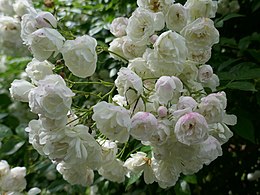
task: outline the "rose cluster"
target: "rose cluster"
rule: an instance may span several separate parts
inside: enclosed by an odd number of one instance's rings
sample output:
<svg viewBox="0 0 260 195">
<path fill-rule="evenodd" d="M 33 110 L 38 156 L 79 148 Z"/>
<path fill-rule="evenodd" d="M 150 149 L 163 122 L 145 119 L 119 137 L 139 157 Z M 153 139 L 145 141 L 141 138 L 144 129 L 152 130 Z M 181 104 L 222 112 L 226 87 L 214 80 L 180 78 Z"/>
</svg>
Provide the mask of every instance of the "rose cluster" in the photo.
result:
<svg viewBox="0 0 260 195">
<path fill-rule="evenodd" d="M 176 3 L 172 0 L 137 0 L 138 7 L 132 14 L 130 18 L 120 17 L 113 20 L 110 30 L 116 37 L 111 43 L 108 50 L 113 58 L 128 61 L 127 67 L 123 67 L 119 70 L 114 85 L 118 93 L 107 101 L 103 99 L 93 106 L 91 112 L 86 113 L 92 121 L 87 124 L 80 124 L 72 105 L 72 97 L 77 95 L 66 84 L 63 78 L 52 71 L 55 66 L 47 60 L 52 56 L 56 56 L 60 53 L 67 68 L 77 77 L 84 78 L 91 76 L 95 72 L 97 60 L 97 55 L 96 51 L 97 41 L 88 35 L 84 35 L 73 40 L 67 40 L 57 31 L 57 19 L 49 12 L 33 11 L 23 15 L 21 23 L 21 36 L 23 41 L 29 48 L 35 58 L 25 68 L 30 81 L 22 80 L 14 80 L 9 91 L 14 99 L 28 103 L 32 112 L 38 115 L 38 120 L 31 120 L 26 130 L 29 134 L 29 141 L 40 154 L 46 156 L 57 165 L 57 169 L 69 183 L 74 184 L 89 185 L 93 183 L 95 170 L 105 178 L 114 182 L 124 182 L 126 176 L 130 178 L 132 174 L 144 172 L 144 181 L 148 184 L 156 182 L 163 188 L 173 186 L 181 174 L 193 174 L 222 154 L 221 145 L 228 141 L 232 134 L 227 125 L 234 125 L 236 121 L 236 116 L 226 114 L 227 100 L 225 92 L 217 92 L 216 88 L 220 81 L 210 65 L 206 64 L 210 58 L 212 46 L 219 42 L 219 34 L 212 20 L 217 10 L 217 2 L 210 0 L 189 0 L 183 5 Z M 126 155 L 122 155 L 129 142 L 135 142 L 141 148 L 131 148 L 136 152 Z M 209 88 L 213 93 L 207 94 L 204 88 Z M 150 148 L 145 152 L 141 151 L 142 147 Z"/>
<path fill-rule="evenodd" d="M 21 195 L 24 193 L 20 193 L 26 188 L 27 183 L 25 178 L 26 174 L 26 168 L 24 167 L 18 167 L 10 168 L 10 167 L 7 161 L 3 160 L 1 160 L 0 163 L 0 193 L 3 194 L 12 194 Z M 36 188 L 32 188 L 26 193 L 29 195 L 35 195 L 40 193 L 41 191 L 40 189 L 35 187 Z"/>
<path fill-rule="evenodd" d="M 219 34 L 212 20 L 217 10 L 217 1 L 189 0 L 183 5 L 173 1 L 157 0 L 137 0 L 138 7 L 132 14 L 130 18 L 120 17 L 113 20 L 110 31 L 116 37 L 110 44 L 109 50 L 120 55 L 111 54 L 113 58 L 117 59 L 121 56 L 129 61 L 128 66 L 120 69 L 115 84 L 119 93 L 113 97 L 114 103 L 101 102 L 94 106 L 93 119 L 96 123 L 97 128 L 108 138 L 123 143 L 133 139 L 139 140 L 142 144 L 151 148 L 150 154 L 139 151 L 133 154 L 125 161 L 123 167 L 127 168 L 130 174 L 144 172 L 144 179 L 147 184 L 157 182 L 163 188 L 174 186 L 181 173 L 186 175 L 195 173 L 222 154 L 221 145 L 227 141 L 233 134 L 226 125 L 235 125 L 236 117 L 226 113 L 227 100 L 225 92 L 215 92 L 220 81 L 210 65 L 206 64 L 210 58 L 212 46 L 219 42 Z M 209 94 L 206 93 L 205 88 L 209 88 L 213 92 Z"/>
<path fill-rule="evenodd" d="M 57 165 L 57 169 L 63 176 L 68 181 L 72 184 L 90 185 L 93 181 L 94 175 L 93 170 L 101 167 L 101 155 L 102 151 L 101 146 L 88 131 L 88 127 L 83 125 L 78 125 L 76 120 L 77 116 L 72 112 L 72 97 L 76 95 L 67 87 L 64 79 L 59 75 L 53 72 L 55 65 L 51 63 L 48 59 L 61 53 L 65 66 L 76 76 L 82 78 L 90 76 L 95 72 L 97 59 L 96 47 L 97 43 L 95 39 L 87 35 L 78 37 L 74 40 L 66 40 L 57 29 L 57 20 L 50 12 L 40 11 L 30 7 L 29 11 L 21 16 L 21 38 L 24 44 L 27 45 L 34 58 L 27 65 L 25 71 L 30 80 L 20 79 L 16 79 L 11 83 L 10 92 L 11 96 L 16 100 L 23 102 L 28 102 L 31 112 L 38 114 L 38 120 L 33 120 L 29 122 L 28 126 L 25 130 L 29 135 L 29 141 L 33 146 L 41 155 L 45 155 Z"/>
</svg>

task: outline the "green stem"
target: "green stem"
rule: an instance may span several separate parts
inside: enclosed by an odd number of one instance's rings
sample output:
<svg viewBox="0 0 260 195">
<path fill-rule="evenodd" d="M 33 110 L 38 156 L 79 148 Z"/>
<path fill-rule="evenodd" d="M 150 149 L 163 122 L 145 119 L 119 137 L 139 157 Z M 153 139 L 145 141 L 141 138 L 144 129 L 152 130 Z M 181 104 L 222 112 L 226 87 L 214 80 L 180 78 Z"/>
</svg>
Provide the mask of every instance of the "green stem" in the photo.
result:
<svg viewBox="0 0 260 195">
<path fill-rule="evenodd" d="M 77 82 L 66 79 L 65 78 L 66 81 L 72 84 L 81 84 L 85 85 L 90 84 L 100 84 L 106 86 L 111 86 L 115 84 L 110 82 L 104 81 L 91 81 L 81 82 Z"/>
<path fill-rule="evenodd" d="M 112 51 L 107 48 L 100 46 L 99 45 L 96 49 L 96 50 L 98 54 L 103 52 L 104 51 L 112 54 L 118 57 L 124 61 L 126 63 L 130 62 L 129 61 L 129 60 L 122 56 Z"/>
</svg>

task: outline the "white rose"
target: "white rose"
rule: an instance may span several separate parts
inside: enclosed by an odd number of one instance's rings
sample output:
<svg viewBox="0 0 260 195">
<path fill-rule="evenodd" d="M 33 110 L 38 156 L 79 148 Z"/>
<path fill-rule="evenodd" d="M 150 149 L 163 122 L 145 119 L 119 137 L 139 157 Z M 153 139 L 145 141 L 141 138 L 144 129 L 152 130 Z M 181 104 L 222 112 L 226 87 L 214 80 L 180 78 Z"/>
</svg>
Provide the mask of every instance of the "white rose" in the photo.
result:
<svg viewBox="0 0 260 195">
<path fill-rule="evenodd" d="M 186 40 L 186 44 L 189 50 L 208 49 L 212 47 L 215 44 L 219 42 L 219 33 L 217 29 L 215 28 L 214 23 L 211 19 L 207 18 L 199 18 L 194 21 L 183 28 L 180 33 Z"/>
<path fill-rule="evenodd" d="M 197 104 L 198 104 L 192 97 L 188 96 L 181 96 L 179 99 L 179 100 L 177 104 L 177 109 L 182 109 L 191 108 L 189 109 L 193 110 L 197 108 Z"/>
<path fill-rule="evenodd" d="M 153 134 L 150 140 L 149 140 L 151 143 L 157 145 L 155 146 L 161 145 L 166 142 L 170 135 L 172 130 L 172 122 L 167 119 L 159 119 L 158 121 L 158 125 L 156 130 Z"/>
<path fill-rule="evenodd" d="M 14 168 L 13 168 L 5 175 L 1 178 L 1 189 L 4 191 L 15 191 L 19 192 L 23 191 L 26 187 L 26 178 L 25 180 L 26 172 L 26 168 L 24 167 L 16 167 Z"/>
<path fill-rule="evenodd" d="M 102 157 L 102 153 L 100 145 L 97 142 L 94 137 L 90 134 L 88 133 L 89 129 L 87 126 L 81 125 L 77 125 L 77 126 L 70 128 L 66 128 L 65 131 L 66 136 L 69 138 L 67 154 L 64 158 L 64 162 L 71 164 L 85 163 L 88 167 L 92 169 L 96 169 L 100 168 L 102 161 L 101 162 Z"/>
<path fill-rule="evenodd" d="M 53 28 L 57 28 L 57 20 L 50 12 L 42 11 L 40 12 L 38 12 L 36 17 L 35 17 L 37 24 L 41 27 Z"/>
<path fill-rule="evenodd" d="M 198 72 L 197 63 L 193 61 L 188 60 L 181 66 L 183 66 L 183 70 L 181 74 L 178 77 L 186 83 L 189 87 L 193 88 L 193 85 L 192 87 L 188 85 L 192 85 L 197 79 Z"/>
<path fill-rule="evenodd" d="M 217 139 L 212 136 L 209 136 L 203 143 L 199 144 L 199 154 L 198 152 L 197 156 L 203 163 L 207 165 L 209 164 L 219 156 L 223 155 L 222 154 L 222 150 L 221 145 Z"/>
<path fill-rule="evenodd" d="M 21 29 L 20 22 L 16 19 L 12 17 L 6 16 L 0 16 L 0 45 L 1 49 L 4 54 L 13 55 L 17 55 L 18 51 L 20 52 L 20 50 L 24 49 L 22 46 L 22 41 L 20 37 Z"/>
<path fill-rule="evenodd" d="M 63 45 L 63 43 L 65 39 L 57 30 L 50 28 L 42 28 L 35 31 L 31 34 L 30 33 L 28 43 L 30 46 L 30 48 L 34 57 L 40 61 L 42 61 L 47 60 L 53 53 L 55 57 L 60 51 Z"/>
<path fill-rule="evenodd" d="M 51 131 L 53 131 L 65 128 L 67 123 L 69 122 L 68 119 L 68 117 L 66 116 L 63 117 L 58 119 L 52 119 L 48 118 L 43 115 L 39 115 L 39 119 L 41 122 L 44 129 Z"/>
<path fill-rule="evenodd" d="M 144 8 L 153 12 L 158 12 L 162 11 L 162 12 L 166 13 L 170 5 L 172 5 L 174 2 L 174 0 L 137 0 L 137 5 L 140 7 Z"/>
<path fill-rule="evenodd" d="M 156 179 L 156 180 L 161 188 L 165 188 L 170 187 L 175 185 L 179 177 L 181 172 L 175 165 L 172 161 L 167 161 L 152 159 L 152 168 L 154 172 Z"/>
<path fill-rule="evenodd" d="M 116 153 L 117 155 L 118 150 L 116 142 L 114 142 L 110 140 L 105 140 L 99 139 L 97 140 L 100 145 L 101 145 L 102 153 L 102 164 L 107 163 L 115 159 L 116 157 Z"/>
<path fill-rule="evenodd" d="M 218 2 L 213 0 L 187 0 L 187 1 L 184 6 L 189 10 L 190 21 L 196 20 L 198 18 L 203 17 L 210 18 L 214 18 L 217 11 L 218 6 Z"/>
<path fill-rule="evenodd" d="M 30 39 L 29 35 L 30 35 L 35 31 L 36 31 L 38 27 L 39 27 L 35 18 L 36 14 L 26 14 L 22 16 L 21 25 L 21 37 L 23 41 L 24 44 L 29 45 L 29 37 Z"/>
<path fill-rule="evenodd" d="M 128 68 L 137 74 L 139 77 L 144 78 L 151 78 L 155 77 L 150 69 L 148 64 L 147 63 L 145 59 L 141 58 L 136 58 L 134 59 L 129 61 Z"/>
<path fill-rule="evenodd" d="M 137 8 L 129 19 L 128 25 L 126 29 L 127 35 L 132 41 L 137 42 L 140 44 L 147 44 L 149 41 L 150 36 L 152 36 L 154 34 L 155 30 L 160 30 L 158 29 L 158 24 L 159 22 L 161 26 L 162 22 L 164 25 L 164 21 L 159 21 L 161 22 L 157 21 L 160 20 L 159 17 L 155 17 L 158 15 L 152 13 L 145 9 L 141 8 Z M 157 23 L 157 27 L 156 25 Z"/>
<path fill-rule="evenodd" d="M 184 26 L 186 26 L 188 17 L 188 9 L 179 3 L 178 3 L 170 6 L 167 13 L 165 17 L 166 23 L 167 28 L 174 31 L 179 32 L 183 29 Z"/>
<path fill-rule="evenodd" d="M 124 166 L 123 168 L 123 162 L 121 160 L 117 159 L 116 159 L 111 162 L 103 164 L 103 165 L 98 171 L 98 173 L 104 177 L 104 178 L 109 179 L 109 180 L 114 182 L 121 183 L 125 181 L 125 176 L 127 172 L 127 170 Z"/>
<path fill-rule="evenodd" d="M 10 167 L 7 161 L 3 160 L 1 160 L 0 163 L 0 175 L 2 176 L 6 175 L 10 170 Z M 1 177 L 0 179 L 1 180 Z M 1 181 L 0 182 L 1 184 Z"/>
<path fill-rule="evenodd" d="M 127 59 L 133 59 L 139 57 L 141 57 L 145 51 L 146 49 L 146 45 L 139 44 L 136 42 L 131 41 L 128 37 L 124 37 L 122 46 L 122 50 L 124 55 Z"/>
<path fill-rule="evenodd" d="M 45 131 L 45 130 L 42 125 L 42 122 L 39 120 L 31 120 L 28 125 L 29 126 L 25 128 L 25 130 L 28 134 L 29 132 L 29 143 L 32 144 L 34 149 L 36 149 L 39 154 L 44 155 L 45 155 L 43 151 L 43 147 L 44 145 L 40 143 L 40 138 L 39 136 L 41 132 Z"/>
<path fill-rule="evenodd" d="M 125 57 L 123 51 L 122 46 L 124 42 L 125 38 L 126 37 L 119 37 L 121 38 L 117 38 L 113 39 L 113 40 L 109 45 L 109 46 L 108 50 L 111 51 L 110 54 L 111 57 L 117 60 L 122 60 L 122 58 L 120 58 L 123 57 L 124 58 L 126 58 L 126 55 Z M 119 56 L 121 56 L 121 57 L 120 57 Z"/>
<path fill-rule="evenodd" d="M 148 63 L 156 76 L 169 75 L 179 75 L 183 70 L 183 64 L 186 60 L 188 53 L 188 52 L 187 48 L 185 44 L 185 40 L 182 36 L 177 33 L 170 30 L 163 33 L 159 36 L 154 44 L 154 50 L 147 50 L 146 54 L 146 58 Z"/>
<path fill-rule="evenodd" d="M 200 143 L 204 141 L 208 138 L 208 125 L 205 118 L 200 114 L 195 112 L 191 112 L 186 114 L 179 118 L 175 126 L 174 132 L 178 141 L 182 143 L 187 145 L 191 145 Z"/>
<path fill-rule="evenodd" d="M 130 154 L 131 157 L 129 158 L 125 161 L 123 166 L 127 168 L 128 169 L 133 172 L 138 173 L 142 171 L 143 171 L 144 167 L 147 162 L 149 158 L 147 158 L 147 154 L 143 152 L 138 152 L 134 154 Z"/>
<path fill-rule="evenodd" d="M 15 79 L 11 84 L 10 91 L 11 97 L 16 100 L 18 101 L 25 102 L 29 102 L 28 95 L 30 91 L 34 88 L 36 87 L 27 81 L 25 80 L 19 80 Z"/>
<path fill-rule="evenodd" d="M 39 114 L 41 114 L 51 119 L 60 119 L 67 115 L 67 113 L 71 106 L 72 100 L 72 98 L 74 95 L 71 90 L 67 87 L 65 82 L 60 75 L 49 75 L 44 78 L 44 79 L 39 81 L 38 83 L 38 87 L 37 87 L 30 91 L 29 96 L 29 108 L 30 106 L 32 112 Z"/>
<path fill-rule="evenodd" d="M 188 53 L 188 59 L 192 61 L 197 62 L 199 64 L 205 64 L 211 57 L 211 48 L 201 48 L 203 49 L 197 48 L 189 48 Z"/>
<path fill-rule="evenodd" d="M 113 35 L 117 37 L 121 37 L 126 35 L 126 29 L 128 22 L 128 18 L 122 17 L 117 17 L 119 18 L 115 18 L 112 22 L 110 27 L 110 31 Z"/>
<path fill-rule="evenodd" d="M 127 104 L 125 97 L 118 94 L 116 95 L 112 98 L 112 99 L 114 103 L 118 104 L 118 105 L 123 107 L 128 105 Z"/>
<path fill-rule="evenodd" d="M 135 73 L 128 68 L 122 67 L 117 74 L 119 75 L 115 81 L 115 84 L 117 88 L 119 95 L 124 96 L 125 96 L 127 101 L 130 105 L 134 103 L 142 93 L 143 91 L 143 84 L 141 78 Z"/>
<path fill-rule="evenodd" d="M 213 74 L 210 79 L 206 82 L 202 83 L 203 87 L 207 87 L 211 89 L 213 92 L 216 91 L 216 87 L 218 87 L 220 85 L 218 76 L 215 74 Z"/>
<path fill-rule="evenodd" d="M 154 20 L 154 30 L 157 31 L 161 31 L 165 26 L 165 17 L 163 13 L 162 12 L 158 12 L 158 13 L 153 14 Z"/>
<path fill-rule="evenodd" d="M 171 76 L 161 76 L 157 81 L 155 85 L 155 89 L 157 97 L 158 97 L 158 101 L 162 104 L 166 105 L 170 102 L 173 102 L 179 99 L 180 93 L 183 89 L 183 85 L 179 78 L 177 77 Z"/>
<path fill-rule="evenodd" d="M 93 109 L 94 113 L 92 116 L 92 119 L 97 122 L 96 123 L 97 128 L 106 136 L 110 139 L 112 140 L 116 140 L 122 143 L 128 142 L 127 141 L 129 137 L 129 130 L 131 122 L 129 112 L 123 107 L 119 106 L 115 106 L 106 102 L 102 101 L 95 105 Z"/>
<path fill-rule="evenodd" d="M 156 131 L 157 127 L 157 120 L 154 115 L 148 112 L 137 112 L 132 118 L 131 126 L 130 131 L 131 137 L 132 135 L 135 139 L 143 141 L 149 141 L 149 140 L 154 132 Z"/>
<path fill-rule="evenodd" d="M 205 83 L 206 82 L 210 80 L 210 79 L 213 75 L 213 70 L 211 66 L 209 65 L 201 65 L 198 70 L 198 78 L 199 82 Z"/>
<path fill-rule="evenodd" d="M 228 126 L 223 123 L 214 123 L 209 125 L 209 129 L 210 135 L 214 136 L 220 143 L 221 145 L 225 143 L 233 136 L 233 132 L 228 128 Z"/>
<path fill-rule="evenodd" d="M 68 181 L 71 185 L 75 185 L 76 184 L 84 186 L 90 186 L 93 182 L 94 178 L 94 174 L 93 170 L 89 168 L 86 164 L 86 163 L 77 164 L 71 165 L 64 162 L 62 162 L 58 164 L 56 168 L 59 173 L 63 175 L 64 180 Z"/>
<path fill-rule="evenodd" d="M 20 28 L 20 22 L 16 19 L 12 17 L 6 16 L 0 16 L 0 36 L 1 34 L 0 40 L 5 40 L 14 43 L 18 40 L 19 40 L 19 34 L 18 36 L 16 35 L 20 33 L 21 26 Z"/>
<path fill-rule="evenodd" d="M 33 6 L 32 3 L 32 1 L 30 0 L 16 0 L 14 4 L 13 3 L 13 8 L 16 14 L 21 17 L 22 16 L 25 14 L 27 14 L 31 12 L 36 12 L 36 11 Z"/>
<path fill-rule="evenodd" d="M 147 157 L 147 154 L 143 152 L 138 152 L 134 154 L 131 154 L 131 157 L 126 160 L 123 166 L 127 168 L 129 170 L 135 173 L 139 173 L 139 172 L 143 171 L 144 175 L 144 179 L 146 184 L 150 184 L 154 182 L 155 181 L 155 177 L 151 168 L 151 159 Z"/>
<path fill-rule="evenodd" d="M 157 56 L 167 62 L 171 62 L 175 64 L 181 64 L 186 61 L 187 53 L 188 52 L 185 44 L 185 40 L 182 36 L 177 33 L 170 30 L 161 34 L 156 41 L 154 45 L 154 49 Z"/>
<path fill-rule="evenodd" d="M 14 15 L 13 5 L 14 1 L 15 0 L 0 0 L 0 12 L 2 12 L 7 15 L 12 16 L 10 15 Z"/>
<path fill-rule="evenodd" d="M 33 58 L 31 62 L 28 63 L 26 68 L 25 70 L 28 76 L 32 81 L 33 83 L 37 84 L 39 80 L 41 80 L 45 78 L 45 76 L 53 74 L 52 68 L 53 69 L 54 69 L 54 65 L 47 61 L 45 61 L 41 62 L 34 58 Z"/>
<path fill-rule="evenodd" d="M 201 99 L 201 103 L 198 105 L 199 111 L 205 118 L 209 124 L 220 122 L 222 122 L 223 119 L 225 115 L 225 109 L 227 105 L 227 101 L 225 92 L 220 92 L 216 93 L 213 93 Z"/>
<path fill-rule="evenodd" d="M 78 37 L 74 40 L 67 40 L 64 45 L 61 51 L 62 54 L 65 62 L 65 64 L 73 74 L 79 77 L 84 78 L 88 77 L 94 74 L 95 70 L 96 70 L 97 56 L 95 49 L 97 45 L 97 41 L 93 38 L 87 35 L 83 35 L 85 36 Z"/>
</svg>

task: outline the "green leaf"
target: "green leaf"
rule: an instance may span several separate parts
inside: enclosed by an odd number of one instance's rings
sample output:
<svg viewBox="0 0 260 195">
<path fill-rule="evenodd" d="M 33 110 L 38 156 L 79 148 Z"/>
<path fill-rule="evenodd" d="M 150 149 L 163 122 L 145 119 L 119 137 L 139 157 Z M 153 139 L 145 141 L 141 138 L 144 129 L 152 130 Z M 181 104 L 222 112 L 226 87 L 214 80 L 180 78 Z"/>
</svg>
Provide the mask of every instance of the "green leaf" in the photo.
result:
<svg viewBox="0 0 260 195">
<path fill-rule="evenodd" d="M 239 61 L 241 59 L 230 59 L 224 62 L 218 66 L 218 71 L 221 71 L 234 63 Z"/>
<path fill-rule="evenodd" d="M 223 27 L 224 22 L 233 18 L 244 17 L 245 17 L 244 15 L 233 13 L 226 15 L 220 18 L 215 20 L 215 25 L 218 29 L 218 27 Z"/>
<path fill-rule="evenodd" d="M 25 141 L 21 141 L 21 142 L 16 143 L 12 149 L 5 153 L 7 155 L 11 155 L 15 153 L 24 145 Z"/>
<path fill-rule="evenodd" d="M 0 140 L 13 134 L 10 128 L 2 124 L 0 124 Z"/>
<path fill-rule="evenodd" d="M 260 1 L 259 0 L 255 0 L 253 3 L 252 8 L 252 12 L 253 12 L 257 11 L 260 7 Z"/>
<path fill-rule="evenodd" d="M 250 69 L 246 67 L 243 68 L 243 67 L 236 70 L 228 72 L 220 72 L 218 75 L 221 81 L 222 80 L 242 80 L 255 79 L 259 79 L 260 77 L 260 68 L 252 68 Z"/>
<path fill-rule="evenodd" d="M 12 129 L 14 129 L 19 125 L 19 121 L 18 118 L 17 118 L 14 116 L 10 114 L 5 118 L 5 119 L 3 123 L 4 124 Z"/>
<path fill-rule="evenodd" d="M 254 84 L 250 82 L 242 81 L 238 81 L 230 83 L 225 87 L 232 89 L 235 89 L 245 91 L 257 91 Z"/>
<path fill-rule="evenodd" d="M 25 141 L 16 136 L 10 136 L 12 137 L 8 137 L 8 139 L 4 140 L 4 144 L 2 146 L 0 150 L 1 157 L 0 158 L 2 157 L 3 158 L 2 154 L 3 155 L 5 156 L 7 155 L 11 155 L 18 151 L 23 145 L 24 145 Z"/>
<path fill-rule="evenodd" d="M 252 142 L 253 143 L 255 143 L 255 132 L 254 134 L 255 130 L 253 124 L 248 118 L 243 117 L 239 117 L 237 121 L 237 125 L 234 127 L 235 131 L 236 134 L 237 132 L 237 134 L 245 139 L 246 139 Z"/>
<path fill-rule="evenodd" d="M 197 179 L 196 175 L 187 175 L 185 176 L 184 176 L 183 180 L 184 180 L 189 183 L 193 184 L 197 184 Z"/>
<path fill-rule="evenodd" d="M 49 193 L 59 192 L 57 191 L 62 191 L 64 188 L 66 184 L 67 183 L 63 180 L 55 180 L 55 181 L 51 183 L 48 187 L 48 190 L 51 192 Z"/>
<path fill-rule="evenodd" d="M 126 188 L 126 189 L 131 185 L 137 181 L 141 176 L 143 172 L 142 170 L 141 172 L 140 172 L 136 174 L 137 173 L 132 173 L 131 171 L 130 176 L 130 177 L 127 183 Z"/>
<path fill-rule="evenodd" d="M 9 99 L 11 98 L 6 94 L 2 93 L 4 94 L 0 94 L 0 101 L 1 99 L 0 104 L 0 108 L 6 108 L 13 102 Z"/>
<path fill-rule="evenodd" d="M 0 113 L 0 120 L 6 117 L 7 115 L 8 117 L 8 113 Z"/>
<path fill-rule="evenodd" d="M 253 58 L 259 62 L 260 62 L 260 50 L 252 49 L 248 49 L 247 51 Z"/>
<path fill-rule="evenodd" d="M 22 138 L 26 138 L 27 140 L 27 133 L 25 132 L 25 128 L 28 126 L 24 124 L 20 124 L 15 130 L 16 134 L 20 137 Z"/>
<path fill-rule="evenodd" d="M 144 146 L 139 150 L 146 153 L 151 151 L 151 146 Z"/>
</svg>

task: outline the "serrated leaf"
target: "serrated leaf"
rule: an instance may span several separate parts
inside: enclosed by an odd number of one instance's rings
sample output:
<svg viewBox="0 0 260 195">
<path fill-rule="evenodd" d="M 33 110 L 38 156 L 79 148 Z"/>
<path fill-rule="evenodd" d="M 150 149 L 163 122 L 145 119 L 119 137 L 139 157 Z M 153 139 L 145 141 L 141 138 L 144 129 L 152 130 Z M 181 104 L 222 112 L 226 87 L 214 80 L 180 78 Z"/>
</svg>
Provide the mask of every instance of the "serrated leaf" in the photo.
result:
<svg viewBox="0 0 260 195">
<path fill-rule="evenodd" d="M 227 85 L 226 87 L 231 89 L 235 89 L 245 91 L 257 91 L 254 84 L 249 82 L 243 81 L 235 81 L 237 82 L 233 82 Z"/>
</svg>

